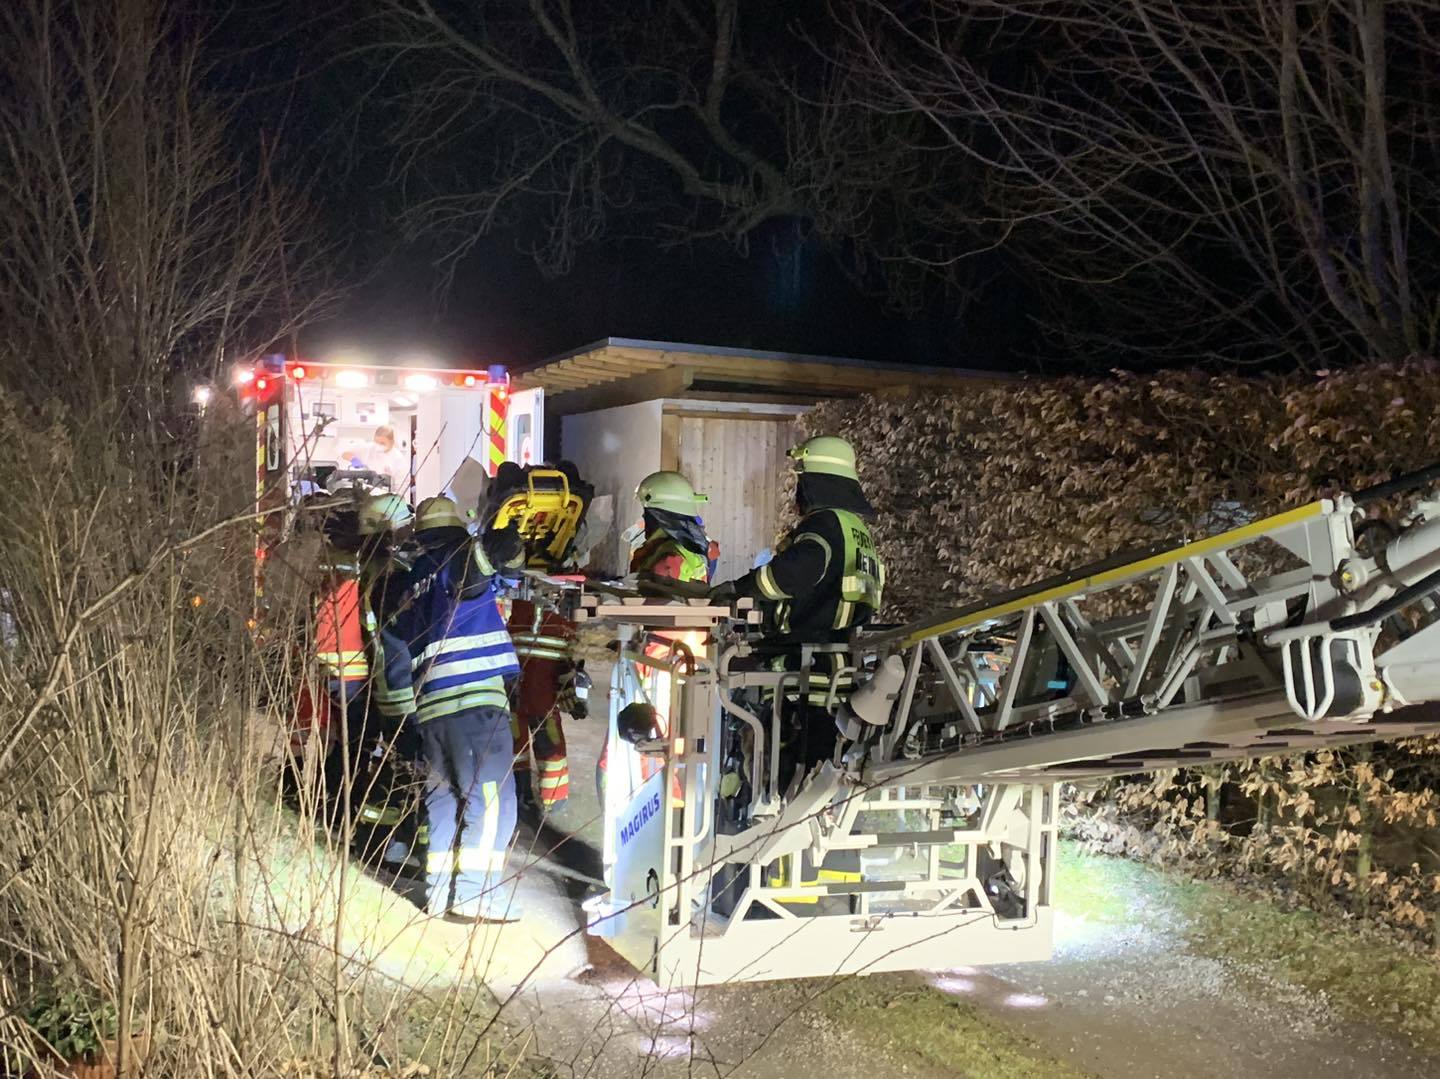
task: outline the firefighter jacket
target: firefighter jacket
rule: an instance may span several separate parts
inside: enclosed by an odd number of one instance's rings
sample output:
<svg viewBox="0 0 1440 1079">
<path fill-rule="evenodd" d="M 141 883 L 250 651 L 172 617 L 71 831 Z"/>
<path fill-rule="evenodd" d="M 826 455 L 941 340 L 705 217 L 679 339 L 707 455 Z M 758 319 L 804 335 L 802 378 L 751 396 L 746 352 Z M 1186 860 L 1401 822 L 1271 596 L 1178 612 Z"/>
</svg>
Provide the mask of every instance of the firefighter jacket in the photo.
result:
<svg viewBox="0 0 1440 1079">
<path fill-rule="evenodd" d="M 871 534 L 861 515 L 846 509 L 826 508 L 811 511 L 783 538 L 772 561 L 735 582 L 737 594 L 757 597 L 771 604 L 775 630 L 781 635 L 814 642 L 842 640 L 852 628 L 866 624 L 881 606 L 885 569 L 877 554 Z"/>
<path fill-rule="evenodd" d="M 555 610 L 528 600 L 516 600 L 511 604 L 508 627 L 521 668 L 515 699 L 515 712 L 526 718 L 543 718 L 556 709 L 564 677 L 573 670 L 575 663 L 574 652 L 576 625 Z"/>
<path fill-rule="evenodd" d="M 370 700 L 379 715 L 397 723 L 415 712 L 416 703 L 411 670 L 412 665 L 406 637 L 400 626 L 404 613 L 408 584 L 412 567 L 409 560 L 393 552 L 374 552 L 365 562 L 361 572 L 360 593 L 369 654 L 371 678 Z"/>
<path fill-rule="evenodd" d="M 362 618 L 358 563 L 352 558 L 339 557 L 337 552 L 321 566 L 322 584 L 316 597 L 314 618 L 316 659 L 325 679 L 336 682 L 362 682 L 369 677 L 369 666 L 365 648 L 365 637 Z"/>
<path fill-rule="evenodd" d="M 416 561 L 404 622 L 418 703 L 417 718 L 422 725 L 433 720 L 484 707 L 509 708 L 505 679 L 520 673 L 516 653 L 497 604 L 496 570 L 482 544 L 466 536 L 462 541 L 424 551 Z"/>
</svg>

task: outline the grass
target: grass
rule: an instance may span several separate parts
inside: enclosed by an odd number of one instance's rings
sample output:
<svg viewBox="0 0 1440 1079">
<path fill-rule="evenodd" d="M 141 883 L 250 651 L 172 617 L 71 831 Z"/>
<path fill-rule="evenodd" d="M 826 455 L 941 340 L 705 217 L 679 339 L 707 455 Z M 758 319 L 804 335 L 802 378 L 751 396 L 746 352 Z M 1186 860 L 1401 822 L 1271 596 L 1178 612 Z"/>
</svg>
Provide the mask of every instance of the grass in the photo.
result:
<svg viewBox="0 0 1440 1079">
<path fill-rule="evenodd" d="M 1218 959 L 1323 994 L 1339 1014 L 1360 1024 L 1375 1025 L 1402 1036 L 1427 1053 L 1440 1054 L 1440 962 L 1429 956 L 1416 954 L 1374 932 L 1336 918 L 1307 911 L 1282 909 L 1267 901 L 1243 896 L 1221 885 L 1184 878 L 1121 859 L 1087 854 L 1068 844 L 1063 847 L 1058 896 L 1061 911 L 1094 923 L 1120 923 L 1134 916 L 1126 899 L 1141 894 L 1178 914 L 1187 946 L 1196 954 Z"/>
<path fill-rule="evenodd" d="M 1079 1079 L 1087 1074 L 1051 1054 L 1032 1039 L 1001 1025 L 971 1004 L 928 986 L 916 975 L 881 975 L 844 981 L 824 993 L 814 1006 L 836 1023 L 886 1053 L 890 1061 L 920 1066 L 925 1071 L 974 1079 L 1030 1079 L 1041 1074 L 1052 1079 Z"/>
</svg>

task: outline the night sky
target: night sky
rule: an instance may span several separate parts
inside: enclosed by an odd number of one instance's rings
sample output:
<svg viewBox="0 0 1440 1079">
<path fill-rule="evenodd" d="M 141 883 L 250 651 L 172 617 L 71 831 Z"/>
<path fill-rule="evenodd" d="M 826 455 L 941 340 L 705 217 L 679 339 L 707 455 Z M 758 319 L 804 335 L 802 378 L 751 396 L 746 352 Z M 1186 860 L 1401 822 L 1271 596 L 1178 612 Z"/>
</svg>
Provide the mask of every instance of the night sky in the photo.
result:
<svg viewBox="0 0 1440 1079">
<path fill-rule="evenodd" d="M 635 240 L 587 248 L 572 273 L 556 277 L 544 276 L 510 231 L 486 237 L 462 263 L 447 288 L 424 245 L 404 245 L 373 263 L 356 257 L 353 270 L 370 278 L 347 300 L 339 316 L 307 332 L 304 347 L 317 352 L 341 347 L 400 352 L 418 350 L 456 358 L 513 364 L 554 355 L 607 336 L 1003 370 L 1018 362 L 1009 355 L 1024 319 L 1007 328 L 997 314 L 960 321 L 940 314 L 900 315 L 874 291 L 858 287 L 816 243 L 797 244 L 792 231 L 744 258 L 724 244 L 669 250 Z"/>
<path fill-rule="evenodd" d="M 450 275 L 439 269 L 440 248 L 403 237 L 397 222 L 404 194 L 392 180 L 393 151 L 376 133 L 387 122 L 384 103 L 365 96 L 371 76 L 364 66 L 337 61 L 363 1 L 319 17 L 290 5 L 262 3 L 231 9 L 208 37 L 217 57 L 216 78 L 239 107 L 241 135 L 264 134 L 317 205 L 336 280 L 350 290 L 337 315 L 302 334 L 301 349 L 314 357 L 343 346 L 382 355 L 424 351 L 456 362 L 524 364 L 609 336 L 1010 371 L 1027 365 L 1030 342 L 1024 290 L 1005 287 L 961 316 L 943 300 L 903 314 L 887 301 L 879 281 L 855 282 L 835 255 L 793 221 L 775 220 L 762 227 L 743 254 L 721 239 L 668 248 L 643 239 L 605 239 L 582 248 L 571 273 L 544 275 L 526 249 L 535 222 L 508 225 L 482 238 Z M 440 163 L 461 171 L 465 163 Z"/>
</svg>

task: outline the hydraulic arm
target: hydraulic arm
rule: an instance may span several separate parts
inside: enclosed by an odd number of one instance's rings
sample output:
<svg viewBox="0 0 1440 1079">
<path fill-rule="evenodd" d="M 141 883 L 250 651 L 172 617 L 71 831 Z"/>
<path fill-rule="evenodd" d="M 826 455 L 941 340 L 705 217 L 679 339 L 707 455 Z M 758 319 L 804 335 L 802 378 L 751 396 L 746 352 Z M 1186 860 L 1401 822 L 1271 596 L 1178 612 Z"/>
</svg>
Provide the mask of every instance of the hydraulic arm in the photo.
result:
<svg viewBox="0 0 1440 1079">
<path fill-rule="evenodd" d="M 1437 731 L 1432 710 L 1414 707 L 1440 698 L 1440 503 L 1418 500 L 1394 525 L 1378 521 L 1372 509 L 1404 492 L 1386 487 L 1321 501 L 1187 544 L 1117 558 L 901 627 L 862 632 L 846 645 L 791 645 L 788 662 L 774 662 L 749 610 L 708 607 L 702 602 L 587 596 L 584 616 L 614 625 L 622 646 L 612 685 L 611 778 L 606 800 L 608 897 L 596 906 L 593 928 L 658 980 L 694 983 L 1015 961 L 1049 956 L 1059 783 Z M 793 767 L 797 722 L 833 724 L 842 734 L 834 755 L 810 767 Z M 651 738 L 624 744 L 615 717 L 637 699 L 653 705 L 660 720 Z M 813 670 L 837 671 L 824 706 L 803 703 Z M 846 700 L 834 688 L 846 675 L 860 687 Z"/>
</svg>

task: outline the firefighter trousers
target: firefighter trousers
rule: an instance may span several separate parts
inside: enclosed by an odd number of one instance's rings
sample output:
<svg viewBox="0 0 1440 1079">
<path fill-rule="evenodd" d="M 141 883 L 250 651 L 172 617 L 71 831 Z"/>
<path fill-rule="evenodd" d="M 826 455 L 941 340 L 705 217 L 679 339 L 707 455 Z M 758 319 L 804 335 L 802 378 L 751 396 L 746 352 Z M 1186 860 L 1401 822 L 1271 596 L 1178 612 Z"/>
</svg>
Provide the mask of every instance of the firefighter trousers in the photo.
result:
<svg viewBox="0 0 1440 1079">
<path fill-rule="evenodd" d="M 559 709 L 552 708 L 548 715 L 536 717 L 517 713 L 512 716 L 511 728 L 514 745 L 516 781 L 518 785 L 529 785 L 531 774 L 531 759 L 532 749 L 538 772 L 538 801 L 543 808 L 549 809 L 568 799 L 570 782 L 566 747 Z"/>
<path fill-rule="evenodd" d="M 367 693 L 354 696 L 345 707 L 348 757 L 344 764 L 349 769 L 350 809 L 360 845 L 368 851 L 382 850 L 417 807 L 411 780 L 420 749 L 414 729 L 402 722 L 379 715 Z"/>
<path fill-rule="evenodd" d="M 420 726 L 427 771 L 425 803 L 429 820 L 429 850 L 427 856 L 428 912 L 433 915 L 452 913 L 467 917 L 489 917 L 507 909 L 513 896 L 503 884 L 506 851 L 513 836 L 517 817 L 509 711 L 487 706 L 433 719 Z"/>
</svg>

